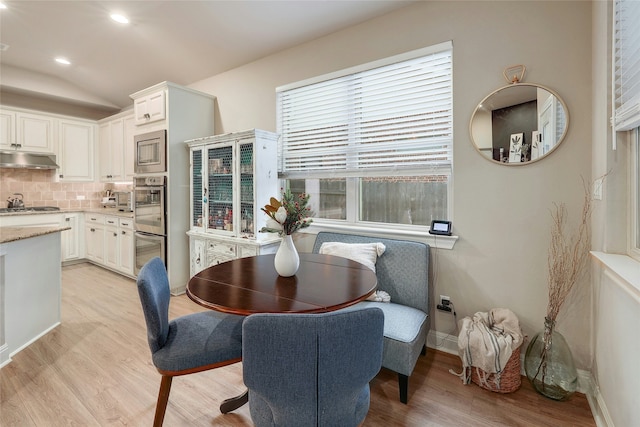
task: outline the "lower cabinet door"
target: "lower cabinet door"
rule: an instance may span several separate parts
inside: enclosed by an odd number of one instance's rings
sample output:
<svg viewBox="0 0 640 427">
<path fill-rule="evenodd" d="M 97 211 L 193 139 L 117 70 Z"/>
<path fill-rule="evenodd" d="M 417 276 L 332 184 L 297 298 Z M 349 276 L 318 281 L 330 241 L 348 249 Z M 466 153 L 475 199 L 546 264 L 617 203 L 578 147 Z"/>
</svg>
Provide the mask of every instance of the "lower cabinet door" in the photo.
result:
<svg viewBox="0 0 640 427">
<path fill-rule="evenodd" d="M 107 267 L 117 270 L 119 265 L 118 260 L 118 232 L 117 228 L 110 228 L 105 228 L 105 256 L 104 262 Z"/>
<path fill-rule="evenodd" d="M 134 243 L 133 230 L 125 229 L 119 229 L 119 270 L 126 274 L 130 275 L 134 275 Z"/>
<path fill-rule="evenodd" d="M 85 230 L 86 252 L 86 256 L 88 259 L 97 263 L 104 263 L 104 227 L 93 224 L 86 226 Z"/>
</svg>

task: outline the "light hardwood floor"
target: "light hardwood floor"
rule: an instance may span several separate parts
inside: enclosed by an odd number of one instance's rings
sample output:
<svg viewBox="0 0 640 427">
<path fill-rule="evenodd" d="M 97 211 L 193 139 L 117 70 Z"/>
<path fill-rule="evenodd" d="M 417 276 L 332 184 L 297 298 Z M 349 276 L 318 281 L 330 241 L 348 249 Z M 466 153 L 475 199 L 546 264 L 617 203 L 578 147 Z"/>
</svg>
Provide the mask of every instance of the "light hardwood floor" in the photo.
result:
<svg viewBox="0 0 640 427">
<path fill-rule="evenodd" d="M 63 268 L 62 324 L 45 336 L 16 355 L 10 363 L 0 370 L 0 426 L 148 426 L 152 423 L 160 376 L 152 365 L 146 339 L 146 330 L 134 281 L 89 264 L 80 264 Z M 397 376 L 384 368 L 371 383 L 371 407 L 363 426 L 554 426 L 595 426 L 586 398 L 579 393 L 566 402 L 555 402 L 535 393 L 524 377 L 521 389 L 514 393 L 500 394 L 484 390 L 474 384 L 464 385 L 448 369 L 459 370 L 461 365 L 457 356 L 428 349 L 427 356 L 421 357 L 409 382 L 409 403 L 405 406 L 398 401 Z M 243 391 L 241 363 L 230 366 L 174 379 L 164 426 L 252 426 L 247 405 L 230 414 L 222 415 L 218 408 L 221 401 Z M 184 295 L 171 299 L 170 318 L 202 309 Z"/>
</svg>

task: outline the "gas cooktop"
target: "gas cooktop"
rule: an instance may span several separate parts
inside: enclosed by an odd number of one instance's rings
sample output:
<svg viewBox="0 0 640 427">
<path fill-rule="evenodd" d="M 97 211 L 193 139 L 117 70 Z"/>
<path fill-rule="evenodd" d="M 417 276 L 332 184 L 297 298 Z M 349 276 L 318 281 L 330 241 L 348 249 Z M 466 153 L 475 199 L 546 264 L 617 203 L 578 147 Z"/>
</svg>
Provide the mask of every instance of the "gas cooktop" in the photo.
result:
<svg viewBox="0 0 640 427">
<path fill-rule="evenodd" d="M 49 206 L 38 206 L 36 207 L 27 207 L 5 208 L 0 208 L 0 213 L 6 213 L 27 212 L 42 212 L 55 211 L 59 211 L 60 209 L 59 207 Z"/>
</svg>

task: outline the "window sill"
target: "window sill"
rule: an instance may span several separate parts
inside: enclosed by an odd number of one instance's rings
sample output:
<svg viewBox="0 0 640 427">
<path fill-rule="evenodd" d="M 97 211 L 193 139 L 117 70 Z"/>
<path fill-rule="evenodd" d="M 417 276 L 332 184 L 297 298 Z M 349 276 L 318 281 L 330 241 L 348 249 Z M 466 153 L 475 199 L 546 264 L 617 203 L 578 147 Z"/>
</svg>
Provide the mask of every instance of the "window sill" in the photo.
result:
<svg viewBox="0 0 640 427">
<path fill-rule="evenodd" d="M 627 255 L 613 254 L 603 253 L 605 252 L 592 251 L 591 254 L 595 258 L 605 267 L 617 275 L 622 280 L 620 281 L 629 285 L 625 290 L 633 297 L 640 301 L 640 263 Z"/>
<path fill-rule="evenodd" d="M 356 224 L 347 224 L 323 223 L 315 221 L 308 227 L 297 232 L 301 233 L 316 234 L 321 231 L 342 232 L 349 234 L 354 234 L 386 238 L 405 240 L 427 243 L 430 247 L 434 248 L 452 250 L 459 236 L 453 236 L 433 235 L 428 233 L 428 230 L 420 231 L 399 229 L 399 228 L 375 226 L 375 227 Z"/>
</svg>

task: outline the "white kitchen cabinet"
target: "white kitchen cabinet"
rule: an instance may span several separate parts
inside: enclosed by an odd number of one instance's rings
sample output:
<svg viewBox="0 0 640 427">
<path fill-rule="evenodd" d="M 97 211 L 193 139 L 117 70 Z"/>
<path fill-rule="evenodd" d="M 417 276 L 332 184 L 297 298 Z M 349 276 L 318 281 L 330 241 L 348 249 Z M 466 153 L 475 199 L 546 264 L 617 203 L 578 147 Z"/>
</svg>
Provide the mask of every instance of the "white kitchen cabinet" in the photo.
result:
<svg viewBox="0 0 640 427">
<path fill-rule="evenodd" d="M 54 153 L 54 118 L 36 114 L 24 113 L 19 113 L 16 115 L 17 131 L 17 142 L 19 150 L 46 153 Z"/>
<path fill-rule="evenodd" d="M 115 271 L 125 274 L 133 277 L 134 253 L 133 226 L 133 219 L 123 218 L 116 216 L 105 215 L 103 218 L 104 223 L 103 234 L 104 238 L 103 243 L 103 250 L 104 256 L 101 263 L 97 256 L 93 261 Z M 101 221 L 97 220 L 98 224 Z"/>
<path fill-rule="evenodd" d="M 134 169 L 135 157 L 135 152 L 134 137 L 136 130 L 135 119 L 133 113 L 130 113 L 123 118 L 124 128 L 123 157 L 124 165 L 123 165 L 125 181 L 129 181 L 133 182 L 133 178 L 135 173 Z"/>
<path fill-rule="evenodd" d="M 127 219 L 119 218 L 118 237 L 118 270 L 131 276 L 134 276 L 134 263 L 135 259 L 134 246 L 134 238 L 133 219 Z"/>
<path fill-rule="evenodd" d="M 105 264 L 105 235 L 104 216 L 99 214 L 89 213 L 85 217 L 85 244 L 86 258 L 98 264 L 103 265 Z"/>
<path fill-rule="evenodd" d="M 14 150 L 53 154 L 55 145 L 55 131 L 56 119 L 51 116 L 29 112 L 21 110 L 15 110 L 3 107 L 0 124 L 3 128 L 0 132 L 0 149 L 7 150 Z"/>
<path fill-rule="evenodd" d="M 162 130 L 166 130 L 166 185 L 166 201 L 167 217 L 170 221 L 166 231 L 166 260 L 171 292 L 176 294 L 183 293 L 190 273 L 189 240 L 184 237 L 189 228 L 189 194 L 186 190 L 189 186 L 189 153 L 184 144 L 185 140 L 214 134 L 215 104 L 215 96 L 168 82 L 163 82 L 129 95 L 137 108 L 134 114 L 136 125 L 135 135 Z M 145 118 L 144 108 L 148 108 L 149 119 Z M 158 109 L 151 107 L 155 103 Z M 162 103 L 162 93 L 165 98 Z"/>
<path fill-rule="evenodd" d="M 82 224 L 83 222 L 83 213 L 69 213 L 64 215 L 64 221 L 62 225 L 71 227 L 70 230 L 63 231 L 61 235 L 62 255 L 62 262 L 80 259 L 84 257 L 84 241 L 83 234 L 84 228 Z"/>
<path fill-rule="evenodd" d="M 0 110 L 0 148 L 5 149 L 12 149 L 16 148 L 11 145 L 16 142 L 16 112 L 9 111 L 2 109 L 4 110 Z"/>
<path fill-rule="evenodd" d="M 104 263 L 106 267 L 117 270 L 119 265 L 118 260 L 118 251 L 119 247 L 118 234 L 118 217 L 105 217 L 104 240 Z"/>
<path fill-rule="evenodd" d="M 144 95 L 134 100 L 134 116 L 136 125 L 141 125 L 166 119 L 166 93 L 164 89 L 161 89 Z"/>
<path fill-rule="evenodd" d="M 135 131 L 135 126 L 132 112 L 121 113 L 98 121 L 98 143 L 99 159 L 98 157 L 100 181 L 105 182 L 116 182 L 133 181 L 134 169 L 134 143 L 133 139 Z"/>
<path fill-rule="evenodd" d="M 84 258 L 84 244 L 83 214 L 79 212 L 71 213 L 49 212 L 51 213 L 16 215 L 4 215 L 0 216 L 0 227 L 60 227 L 67 226 L 72 228 L 61 232 L 61 248 L 62 262 L 67 261 Z"/>
<path fill-rule="evenodd" d="M 58 177 L 60 182 L 69 181 L 73 182 L 84 181 L 94 181 L 94 150 L 95 132 L 96 126 L 95 122 L 65 119 L 61 119 L 58 126 L 59 130 L 59 138 L 57 162 L 60 167 L 58 170 Z"/>
<path fill-rule="evenodd" d="M 98 143 L 99 147 L 99 160 L 100 181 L 107 182 L 124 181 L 124 170 L 123 166 L 124 162 L 123 152 L 124 134 L 124 123 L 123 119 L 117 119 L 106 122 L 99 123 L 99 139 Z"/>
</svg>

